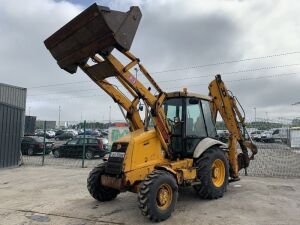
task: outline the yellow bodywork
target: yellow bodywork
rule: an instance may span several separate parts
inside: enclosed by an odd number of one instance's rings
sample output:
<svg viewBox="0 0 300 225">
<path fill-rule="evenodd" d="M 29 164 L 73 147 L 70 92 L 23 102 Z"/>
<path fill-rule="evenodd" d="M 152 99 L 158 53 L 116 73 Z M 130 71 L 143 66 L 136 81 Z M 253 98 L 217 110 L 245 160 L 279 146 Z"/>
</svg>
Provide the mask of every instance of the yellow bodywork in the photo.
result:
<svg viewBox="0 0 300 225">
<path fill-rule="evenodd" d="M 123 168 L 124 176 L 121 178 L 122 182 L 118 179 L 107 177 L 108 181 L 104 181 L 106 186 L 113 186 L 114 188 L 123 189 L 130 188 L 146 178 L 146 176 L 156 169 L 160 169 L 165 170 L 173 174 L 176 179 L 178 184 L 182 184 L 183 182 L 188 181 L 193 182 L 196 178 L 196 168 L 193 167 L 193 159 L 183 159 L 174 161 L 168 160 L 165 156 L 165 152 L 162 148 L 160 140 L 155 129 L 150 129 L 148 132 L 142 129 L 132 132 L 121 138 L 114 143 L 128 143 L 128 145 L 125 156 L 123 164 Z M 130 190 L 136 191 L 136 189 L 132 189 Z"/>
</svg>

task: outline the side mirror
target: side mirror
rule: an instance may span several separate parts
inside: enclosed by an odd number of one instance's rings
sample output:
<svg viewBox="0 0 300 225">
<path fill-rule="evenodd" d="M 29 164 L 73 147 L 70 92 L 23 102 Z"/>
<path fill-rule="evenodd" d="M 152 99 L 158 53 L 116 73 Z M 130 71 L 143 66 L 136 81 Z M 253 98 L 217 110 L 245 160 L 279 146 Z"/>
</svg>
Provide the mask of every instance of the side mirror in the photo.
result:
<svg viewBox="0 0 300 225">
<path fill-rule="evenodd" d="M 189 104 L 199 104 L 199 99 L 197 98 L 190 98 L 189 100 Z"/>
</svg>

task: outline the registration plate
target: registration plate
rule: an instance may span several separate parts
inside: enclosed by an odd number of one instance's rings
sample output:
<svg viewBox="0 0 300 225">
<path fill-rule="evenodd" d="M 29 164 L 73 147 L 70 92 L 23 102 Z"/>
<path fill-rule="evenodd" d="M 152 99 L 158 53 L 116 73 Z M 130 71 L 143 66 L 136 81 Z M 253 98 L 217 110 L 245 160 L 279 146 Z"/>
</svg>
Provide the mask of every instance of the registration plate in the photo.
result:
<svg viewBox="0 0 300 225">
<path fill-rule="evenodd" d="M 124 158 L 125 154 L 124 152 L 111 152 L 110 157 Z"/>
</svg>

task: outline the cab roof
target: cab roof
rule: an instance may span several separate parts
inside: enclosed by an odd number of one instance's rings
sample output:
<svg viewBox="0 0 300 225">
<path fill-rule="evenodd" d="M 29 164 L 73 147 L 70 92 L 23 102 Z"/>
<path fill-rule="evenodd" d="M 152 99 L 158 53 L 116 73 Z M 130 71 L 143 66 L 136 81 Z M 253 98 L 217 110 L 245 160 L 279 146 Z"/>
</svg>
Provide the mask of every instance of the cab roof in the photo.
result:
<svg viewBox="0 0 300 225">
<path fill-rule="evenodd" d="M 191 92 L 177 91 L 175 92 L 173 92 L 167 93 L 167 98 L 180 97 L 193 97 L 206 100 L 210 101 L 213 99 L 209 96 L 200 94 Z"/>
</svg>

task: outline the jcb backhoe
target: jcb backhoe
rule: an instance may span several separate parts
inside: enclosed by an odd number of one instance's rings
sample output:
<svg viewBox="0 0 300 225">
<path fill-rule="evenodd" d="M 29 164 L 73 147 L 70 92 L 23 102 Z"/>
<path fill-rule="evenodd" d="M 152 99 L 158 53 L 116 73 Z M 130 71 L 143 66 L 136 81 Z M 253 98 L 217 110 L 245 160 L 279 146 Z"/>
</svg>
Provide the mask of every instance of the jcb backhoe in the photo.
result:
<svg viewBox="0 0 300 225">
<path fill-rule="evenodd" d="M 129 191 L 138 193 L 138 203 L 143 215 L 154 221 L 161 221 L 167 219 L 174 210 L 178 195 L 178 188 L 182 186 L 192 186 L 201 198 L 210 199 L 216 199 L 222 197 L 229 182 L 239 180 L 239 171 L 248 167 L 250 161 L 257 152 L 257 148 L 246 133 L 244 117 L 240 112 L 238 102 L 226 88 L 219 74 L 209 85 L 209 96 L 189 92 L 186 90 L 169 93 L 164 92 L 149 74 L 138 58 L 129 51 L 141 18 L 141 13 L 139 7 L 131 7 L 128 12 L 121 12 L 93 4 L 47 39 L 45 44 L 60 67 L 70 73 L 75 73 L 78 67 L 82 70 L 119 105 L 126 117 L 131 132 L 113 143 L 109 158 L 91 171 L 87 181 L 87 189 L 93 197 L 100 201 L 109 201 L 115 199 L 120 192 Z M 228 146 L 218 140 L 215 125 L 219 112 L 230 134 Z M 138 68 L 150 83 L 153 89 L 144 85 L 131 72 L 134 68 Z M 127 97 L 120 89 L 107 80 L 114 76 L 132 97 Z M 127 60 L 126 66 L 112 54 L 113 50 L 123 55 Z M 140 100 L 145 104 L 145 118 L 143 121 L 139 111 Z M 237 143 L 239 143 L 241 150 L 238 154 Z M 250 149 L 251 155 L 247 154 Z"/>
</svg>

